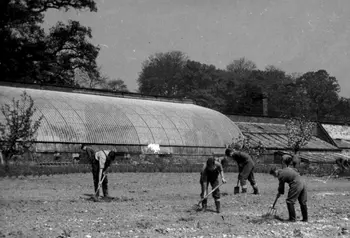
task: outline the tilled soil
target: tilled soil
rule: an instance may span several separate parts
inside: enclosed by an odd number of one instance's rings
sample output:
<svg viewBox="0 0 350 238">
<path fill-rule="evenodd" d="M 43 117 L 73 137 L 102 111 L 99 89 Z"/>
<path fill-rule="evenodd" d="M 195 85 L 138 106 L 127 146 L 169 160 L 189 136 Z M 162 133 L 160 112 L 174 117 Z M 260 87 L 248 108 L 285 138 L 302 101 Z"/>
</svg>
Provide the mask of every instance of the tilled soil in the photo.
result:
<svg viewBox="0 0 350 238">
<path fill-rule="evenodd" d="M 308 185 L 308 201 L 310 222 L 306 223 L 302 222 L 291 223 L 280 221 L 287 218 L 287 211 L 285 203 L 285 196 L 280 198 L 276 205 L 278 219 L 264 217 L 274 200 L 277 191 L 278 181 L 270 175 L 262 174 L 256 175 L 261 194 L 253 196 L 251 187 L 247 194 L 233 194 L 233 188 L 236 182 L 237 174 L 227 173 L 226 178 L 230 181 L 221 187 L 222 199 L 222 214 L 214 213 L 215 208 L 213 200 L 210 196 L 208 203 L 209 208 L 207 212 L 202 212 L 195 209 L 199 199 L 200 190 L 198 173 L 116 173 L 109 175 L 109 186 L 112 199 L 95 202 L 89 198 L 93 191 L 91 174 L 79 174 L 46 176 L 40 177 L 6 178 L 0 180 L 0 213 L 0 237 L 82 237 L 86 238 L 97 237 L 280 237 L 350 237 L 350 181 L 345 179 L 331 179 L 326 182 L 321 178 L 305 177 Z M 296 203 L 296 210 L 299 221 L 301 219 L 299 205 Z"/>
</svg>

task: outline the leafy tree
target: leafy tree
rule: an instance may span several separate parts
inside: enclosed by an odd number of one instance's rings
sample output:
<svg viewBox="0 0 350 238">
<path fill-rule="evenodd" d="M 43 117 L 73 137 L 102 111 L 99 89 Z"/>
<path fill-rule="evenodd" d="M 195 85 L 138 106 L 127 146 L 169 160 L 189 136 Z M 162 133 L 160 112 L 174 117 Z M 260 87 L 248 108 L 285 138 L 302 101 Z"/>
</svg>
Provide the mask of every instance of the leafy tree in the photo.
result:
<svg viewBox="0 0 350 238">
<path fill-rule="evenodd" d="M 285 124 L 286 127 L 288 132 L 288 146 L 293 150 L 294 154 L 297 154 L 303 146 L 305 146 L 311 139 L 313 135 L 313 131 L 316 124 L 313 122 L 307 119 L 308 118 L 304 116 L 300 116 L 298 117 L 290 118 Z"/>
<path fill-rule="evenodd" d="M 126 92 L 130 91 L 127 88 L 127 87 L 122 79 L 118 78 L 119 79 L 113 79 L 106 82 L 106 86 L 105 87 L 110 90 L 115 91 L 119 91 Z"/>
<path fill-rule="evenodd" d="M 56 84 L 63 85 L 74 86 L 74 70 L 78 68 L 85 71 L 90 74 L 95 74 L 97 69 L 96 60 L 99 49 L 87 41 L 91 36 L 91 29 L 82 26 L 76 21 L 70 21 L 66 24 L 60 22 L 55 26 L 51 28 L 47 35 L 41 25 L 44 20 L 44 15 L 46 11 L 51 9 L 64 10 L 69 10 L 69 9 L 97 11 L 95 2 L 91 0 L 76 0 L 72 1 L 54 0 L 45 0 L 47 1 L 35 0 L 20 1 L 14 0 L 4 0 L 0 2 L 0 72 L 4 80 L 11 81 L 18 81 L 32 83 Z"/>
<path fill-rule="evenodd" d="M 188 60 L 184 66 L 181 72 L 178 77 L 177 84 L 178 92 L 177 96 L 182 97 L 189 98 L 196 102 L 199 105 L 221 111 L 223 107 L 224 101 L 223 96 L 221 92 L 224 90 L 221 83 L 220 75 L 220 71 L 216 69 L 216 67 L 212 65 L 203 64 L 199 62 Z"/>
<path fill-rule="evenodd" d="M 320 120 L 324 119 L 327 115 L 332 113 L 334 108 L 338 102 L 338 94 L 340 90 L 340 87 L 336 78 L 331 76 L 324 70 L 319 70 L 315 72 L 308 72 L 304 74 L 296 80 L 296 84 L 307 97 L 309 101 L 311 110 L 315 120 Z"/>
<path fill-rule="evenodd" d="M 138 91 L 143 94 L 147 94 L 164 96 L 168 96 L 170 97 L 178 95 L 179 91 L 177 81 L 186 62 L 188 58 L 185 54 L 179 51 L 172 51 L 164 53 L 157 53 L 153 55 L 149 56 L 149 58 L 142 63 L 142 69 L 137 80 L 138 84 Z"/>
<path fill-rule="evenodd" d="M 0 148 L 4 158 L 7 168 L 9 162 L 14 155 L 18 155 L 23 154 L 25 150 L 30 148 L 36 139 L 36 133 L 41 123 L 43 116 L 38 117 L 36 110 L 33 99 L 24 91 L 21 95 L 21 99 L 17 101 L 14 97 L 11 104 L 5 104 L 1 106 L 1 111 L 4 116 L 4 122 L 0 122 Z"/>
<path fill-rule="evenodd" d="M 338 102 L 334 109 L 333 113 L 326 118 L 327 119 L 332 120 L 330 121 L 345 122 L 350 123 L 350 98 L 346 98 L 342 97 L 338 100 Z"/>
</svg>

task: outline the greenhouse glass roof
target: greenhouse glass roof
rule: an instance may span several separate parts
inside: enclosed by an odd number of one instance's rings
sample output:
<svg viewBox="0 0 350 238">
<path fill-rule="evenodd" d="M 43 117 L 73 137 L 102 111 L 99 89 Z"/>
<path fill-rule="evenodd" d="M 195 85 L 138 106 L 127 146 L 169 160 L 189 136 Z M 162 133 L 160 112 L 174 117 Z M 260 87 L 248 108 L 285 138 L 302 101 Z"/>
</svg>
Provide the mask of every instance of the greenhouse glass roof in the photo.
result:
<svg viewBox="0 0 350 238">
<path fill-rule="evenodd" d="M 219 112 L 192 104 L 158 101 L 134 98 L 127 98 L 112 96 L 107 96 L 27 88 L 0 86 L 0 98 L 1 104 L 8 103 L 14 98 L 19 99 L 21 93 L 25 90 L 33 99 L 39 115 L 44 115 L 37 139 L 38 142 L 69 143 L 119 144 L 124 145 L 136 145 L 159 144 L 165 146 L 223 147 L 241 134 L 239 128 L 227 117 Z M 0 120 L 4 119 L 1 113 Z"/>
</svg>

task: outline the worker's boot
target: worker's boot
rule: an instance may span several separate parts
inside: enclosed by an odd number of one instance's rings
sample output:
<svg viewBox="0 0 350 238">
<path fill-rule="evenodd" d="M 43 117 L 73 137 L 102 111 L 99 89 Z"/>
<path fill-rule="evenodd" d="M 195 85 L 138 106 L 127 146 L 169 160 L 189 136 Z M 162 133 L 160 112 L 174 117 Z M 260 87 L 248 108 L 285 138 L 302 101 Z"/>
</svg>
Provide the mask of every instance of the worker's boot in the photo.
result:
<svg viewBox="0 0 350 238">
<path fill-rule="evenodd" d="M 247 188 L 242 187 L 242 189 L 241 193 L 247 193 Z"/>
<path fill-rule="evenodd" d="M 307 206 L 305 203 L 304 205 L 300 205 L 302 216 L 303 217 L 302 221 L 304 222 L 308 222 L 308 211 Z"/>
<path fill-rule="evenodd" d="M 287 205 L 289 216 L 289 220 L 287 221 L 294 222 L 296 221 L 296 215 L 294 205 L 295 204 L 287 203 Z"/>
<path fill-rule="evenodd" d="M 259 194 L 259 190 L 257 186 L 255 184 L 253 187 L 253 194 L 259 195 L 257 194 Z"/>
<path fill-rule="evenodd" d="M 217 213 L 220 213 L 221 211 L 221 206 L 220 201 L 215 201 L 215 204 Z"/>
<path fill-rule="evenodd" d="M 106 186 L 102 186 L 102 190 L 103 192 L 104 198 L 110 198 L 108 189 L 108 185 L 104 185 Z"/>
<path fill-rule="evenodd" d="M 103 189 L 103 192 L 104 198 L 110 198 L 109 194 L 108 189 Z"/>
<path fill-rule="evenodd" d="M 97 197 L 97 199 L 100 195 L 100 190 L 95 189 L 95 194 L 93 196 Z"/>
<path fill-rule="evenodd" d="M 207 208 L 207 199 L 206 199 L 202 201 L 202 211 L 205 212 L 206 212 Z"/>
</svg>

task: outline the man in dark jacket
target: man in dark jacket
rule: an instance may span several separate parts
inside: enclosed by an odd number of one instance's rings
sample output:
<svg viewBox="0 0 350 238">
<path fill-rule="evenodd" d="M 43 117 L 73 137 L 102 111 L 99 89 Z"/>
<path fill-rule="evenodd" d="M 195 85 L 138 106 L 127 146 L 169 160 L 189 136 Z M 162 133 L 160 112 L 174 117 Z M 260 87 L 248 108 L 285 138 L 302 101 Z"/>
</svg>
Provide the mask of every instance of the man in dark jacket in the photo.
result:
<svg viewBox="0 0 350 238">
<path fill-rule="evenodd" d="M 286 153 L 282 151 L 277 151 L 276 154 L 280 156 L 281 160 L 283 165 L 287 167 L 292 167 L 297 171 L 299 170 L 297 169 L 300 165 L 300 161 L 301 163 L 299 156 L 295 154 L 293 155 Z"/>
<path fill-rule="evenodd" d="M 289 183 L 289 188 L 288 195 L 286 200 L 289 216 L 289 221 L 294 222 L 296 221 L 296 217 L 294 205 L 297 199 L 300 205 L 302 216 L 303 217 L 302 221 L 306 222 L 308 221 L 307 198 L 307 193 L 306 186 L 299 173 L 292 168 L 288 167 L 280 170 L 276 168 L 272 168 L 270 171 L 270 174 L 279 179 L 279 184 L 277 198 L 284 194 L 285 183 Z"/>
<path fill-rule="evenodd" d="M 240 180 L 241 185 L 242 189 L 242 193 L 246 193 L 247 192 L 247 188 L 246 181 L 248 180 L 253 188 L 253 193 L 255 194 L 259 194 L 259 191 L 257 186 L 256 183 L 254 175 L 254 168 L 255 164 L 251 157 L 248 153 L 242 152 L 240 152 L 238 147 L 233 148 L 235 149 L 229 148 L 226 149 L 225 154 L 227 157 L 231 157 L 233 160 L 237 162 L 239 171 L 238 180 Z"/>
<path fill-rule="evenodd" d="M 102 182 L 102 188 L 103 194 L 105 198 L 108 198 L 109 194 L 108 189 L 108 185 L 107 170 L 111 164 L 116 158 L 116 154 L 114 151 L 104 150 L 99 151 L 95 152 L 92 148 L 87 146 L 84 144 L 82 144 L 81 149 L 86 152 L 89 160 L 92 166 L 92 170 L 94 186 L 95 195 L 95 199 L 99 197 L 100 192 L 98 189 L 99 185 L 104 175 L 104 178 Z"/>
<path fill-rule="evenodd" d="M 226 183 L 223 170 L 221 163 L 220 163 L 213 158 L 211 157 L 207 160 L 206 164 L 201 173 L 200 183 L 201 185 L 201 198 L 204 198 L 208 193 L 208 186 L 210 182 L 210 184 L 212 188 L 213 189 L 219 185 L 219 180 L 218 178 L 220 174 L 222 181 L 222 183 Z M 220 199 L 220 190 L 218 187 L 212 194 L 213 197 L 215 202 L 217 214 L 221 212 Z M 206 211 L 207 207 L 207 199 L 204 199 L 202 203 L 203 211 Z"/>
</svg>

